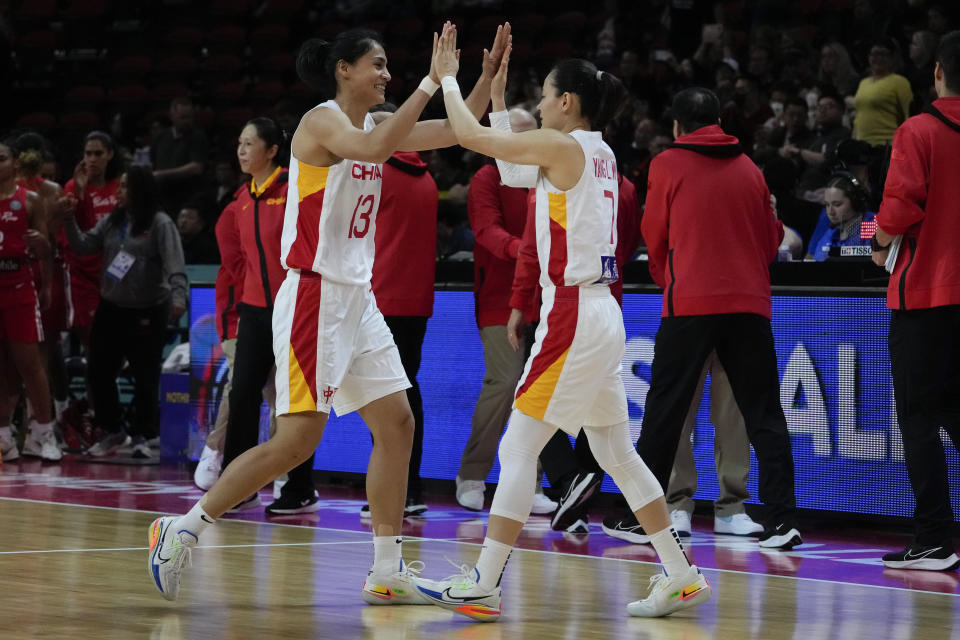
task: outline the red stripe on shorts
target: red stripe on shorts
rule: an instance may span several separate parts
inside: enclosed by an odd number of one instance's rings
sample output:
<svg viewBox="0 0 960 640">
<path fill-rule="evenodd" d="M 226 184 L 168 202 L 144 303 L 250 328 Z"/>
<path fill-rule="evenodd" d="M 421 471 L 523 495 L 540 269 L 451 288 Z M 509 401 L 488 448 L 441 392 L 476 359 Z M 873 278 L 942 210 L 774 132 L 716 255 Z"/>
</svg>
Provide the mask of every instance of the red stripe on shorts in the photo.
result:
<svg viewBox="0 0 960 640">
<path fill-rule="evenodd" d="M 556 290 L 553 307 L 547 316 L 547 332 L 542 342 L 540 350 L 533 359 L 529 372 L 522 385 L 517 391 L 515 398 L 520 398 L 554 362 L 564 354 L 570 346 L 575 336 L 578 318 L 579 287 L 563 287 Z"/>
</svg>

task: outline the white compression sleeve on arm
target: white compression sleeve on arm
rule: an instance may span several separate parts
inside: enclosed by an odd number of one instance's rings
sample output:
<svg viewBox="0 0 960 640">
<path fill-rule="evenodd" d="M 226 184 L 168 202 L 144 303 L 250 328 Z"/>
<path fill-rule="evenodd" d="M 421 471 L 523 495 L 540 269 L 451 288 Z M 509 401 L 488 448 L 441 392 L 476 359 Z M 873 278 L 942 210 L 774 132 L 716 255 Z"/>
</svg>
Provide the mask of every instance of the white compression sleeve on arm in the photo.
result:
<svg viewBox="0 0 960 640">
<path fill-rule="evenodd" d="M 539 173 L 539 167 L 535 165 L 520 165 L 496 159 L 496 163 L 504 185 L 512 187 L 527 188 L 535 187 Z M 490 112 L 489 117 L 491 128 L 508 132 L 512 131 L 509 119 L 509 111 Z"/>
</svg>

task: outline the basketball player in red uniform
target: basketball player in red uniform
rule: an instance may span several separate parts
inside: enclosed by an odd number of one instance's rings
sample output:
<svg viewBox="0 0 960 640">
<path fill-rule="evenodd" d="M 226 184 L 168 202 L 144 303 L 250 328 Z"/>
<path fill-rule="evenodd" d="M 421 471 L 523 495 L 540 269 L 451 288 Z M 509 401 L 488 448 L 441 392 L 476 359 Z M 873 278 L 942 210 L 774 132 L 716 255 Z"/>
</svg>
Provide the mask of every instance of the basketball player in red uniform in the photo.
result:
<svg viewBox="0 0 960 640">
<path fill-rule="evenodd" d="M 11 145 L 0 143 L 0 340 L 24 383 L 33 414 L 24 443 L 23 454 L 54 461 L 62 456 L 54 434 L 47 378 L 39 347 L 43 334 L 40 311 L 41 305 L 30 264 L 32 252 L 48 259 L 47 231 L 39 196 L 16 183 L 14 152 Z M 9 423 L 0 426 L 0 446 L 4 460 L 15 459 L 18 455 Z M 0 415 L 10 417 L 9 406 L 3 406 Z M 10 388 L 8 381 L 2 380 L 0 388 Z M 7 405 L 9 398 L 3 393 L 3 404 Z M 11 368 L 2 366 L 0 372 L 7 372 Z M 44 275 L 48 275 L 50 270 L 44 269 Z"/>
</svg>

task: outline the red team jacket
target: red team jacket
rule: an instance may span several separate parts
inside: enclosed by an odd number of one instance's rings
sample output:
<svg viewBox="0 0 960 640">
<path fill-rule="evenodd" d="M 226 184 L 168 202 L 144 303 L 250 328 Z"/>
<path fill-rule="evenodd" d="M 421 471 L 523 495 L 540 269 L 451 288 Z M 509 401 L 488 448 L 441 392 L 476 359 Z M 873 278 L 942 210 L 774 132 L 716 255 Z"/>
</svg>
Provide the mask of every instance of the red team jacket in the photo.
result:
<svg viewBox="0 0 960 640">
<path fill-rule="evenodd" d="M 376 218 L 375 257 L 372 269 L 372 286 L 379 309 L 384 316 L 409 316 L 430 317 L 433 311 L 436 258 L 438 189 L 424 162 L 416 152 L 396 152 L 382 166 L 383 173 L 380 204 Z"/>
<path fill-rule="evenodd" d="M 253 194 L 249 187 L 242 190 L 237 196 L 235 219 L 244 260 L 242 294 L 239 301 L 249 305 L 265 308 L 271 308 L 278 290 L 286 276 L 286 271 L 281 264 L 280 249 L 288 186 L 288 172 L 284 169 L 276 171 L 266 182 L 264 189 L 257 195 Z"/>
<path fill-rule="evenodd" d="M 234 199 L 225 207 L 216 224 L 215 231 L 222 263 L 218 270 L 215 286 L 217 328 L 221 341 L 236 338 L 238 316 L 236 305 L 242 296 L 243 289 L 244 257 L 240 247 L 240 240 L 236 220 L 236 200 L 243 191 L 248 191 L 249 187 L 245 184 L 235 192 Z"/>
<path fill-rule="evenodd" d="M 497 166 L 491 162 L 478 170 L 471 180 L 468 193 L 468 214 L 475 241 L 474 250 L 474 289 L 476 317 L 479 328 L 507 324 L 511 309 L 511 292 L 518 255 L 527 218 L 528 198 L 527 189 L 506 186 L 501 181 Z"/>
<path fill-rule="evenodd" d="M 925 113 L 910 118 L 899 127 L 894 136 L 889 170 L 886 180 L 883 200 L 876 219 L 878 226 L 890 235 L 904 235 L 893 273 L 888 283 L 887 306 L 892 309 L 907 310 L 960 304 L 960 262 L 957 258 L 960 246 L 960 181 L 956 172 L 960 164 L 960 133 L 931 114 Z M 935 100 L 932 105 L 950 121 L 960 127 L 960 97 L 948 97 Z"/>
<path fill-rule="evenodd" d="M 671 148 L 656 156 L 650 164 L 648 190 L 641 228 L 648 247 L 649 268 L 653 280 L 664 289 L 663 317 L 735 313 L 752 313 L 771 318 L 769 266 L 776 256 L 783 233 L 782 224 L 776 219 L 769 202 L 770 194 L 760 169 L 740 150 L 738 139 L 725 134 L 718 125 L 711 125 L 679 137 Z"/>
</svg>

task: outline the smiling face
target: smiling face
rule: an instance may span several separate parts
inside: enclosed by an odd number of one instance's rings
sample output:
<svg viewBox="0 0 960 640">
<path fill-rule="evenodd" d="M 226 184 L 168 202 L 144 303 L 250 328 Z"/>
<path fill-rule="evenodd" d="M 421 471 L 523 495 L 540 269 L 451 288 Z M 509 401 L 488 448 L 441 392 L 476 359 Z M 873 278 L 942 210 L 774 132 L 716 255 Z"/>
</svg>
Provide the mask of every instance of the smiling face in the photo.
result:
<svg viewBox="0 0 960 640">
<path fill-rule="evenodd" d="M 338 92 L 344 88 L 348 88 L 351 92 L 370 106 L 385 103 L 385 91 L 387 83 L 392 79 L 387 67 L 387 59 L 383 47 L 378 43 L 373 42 L 369 50 L 352 64 L 342 60 L 338 64 L 337 74 Z"/>
<path fill-rule="evenodd" d="M 824 197 L 827 215 L 831 225 L 837 226 L 857 215 L 857 213 L 853 208 L 849 198 L 840 188 L 827 188 L 824 193 Z"/>
</svg>

